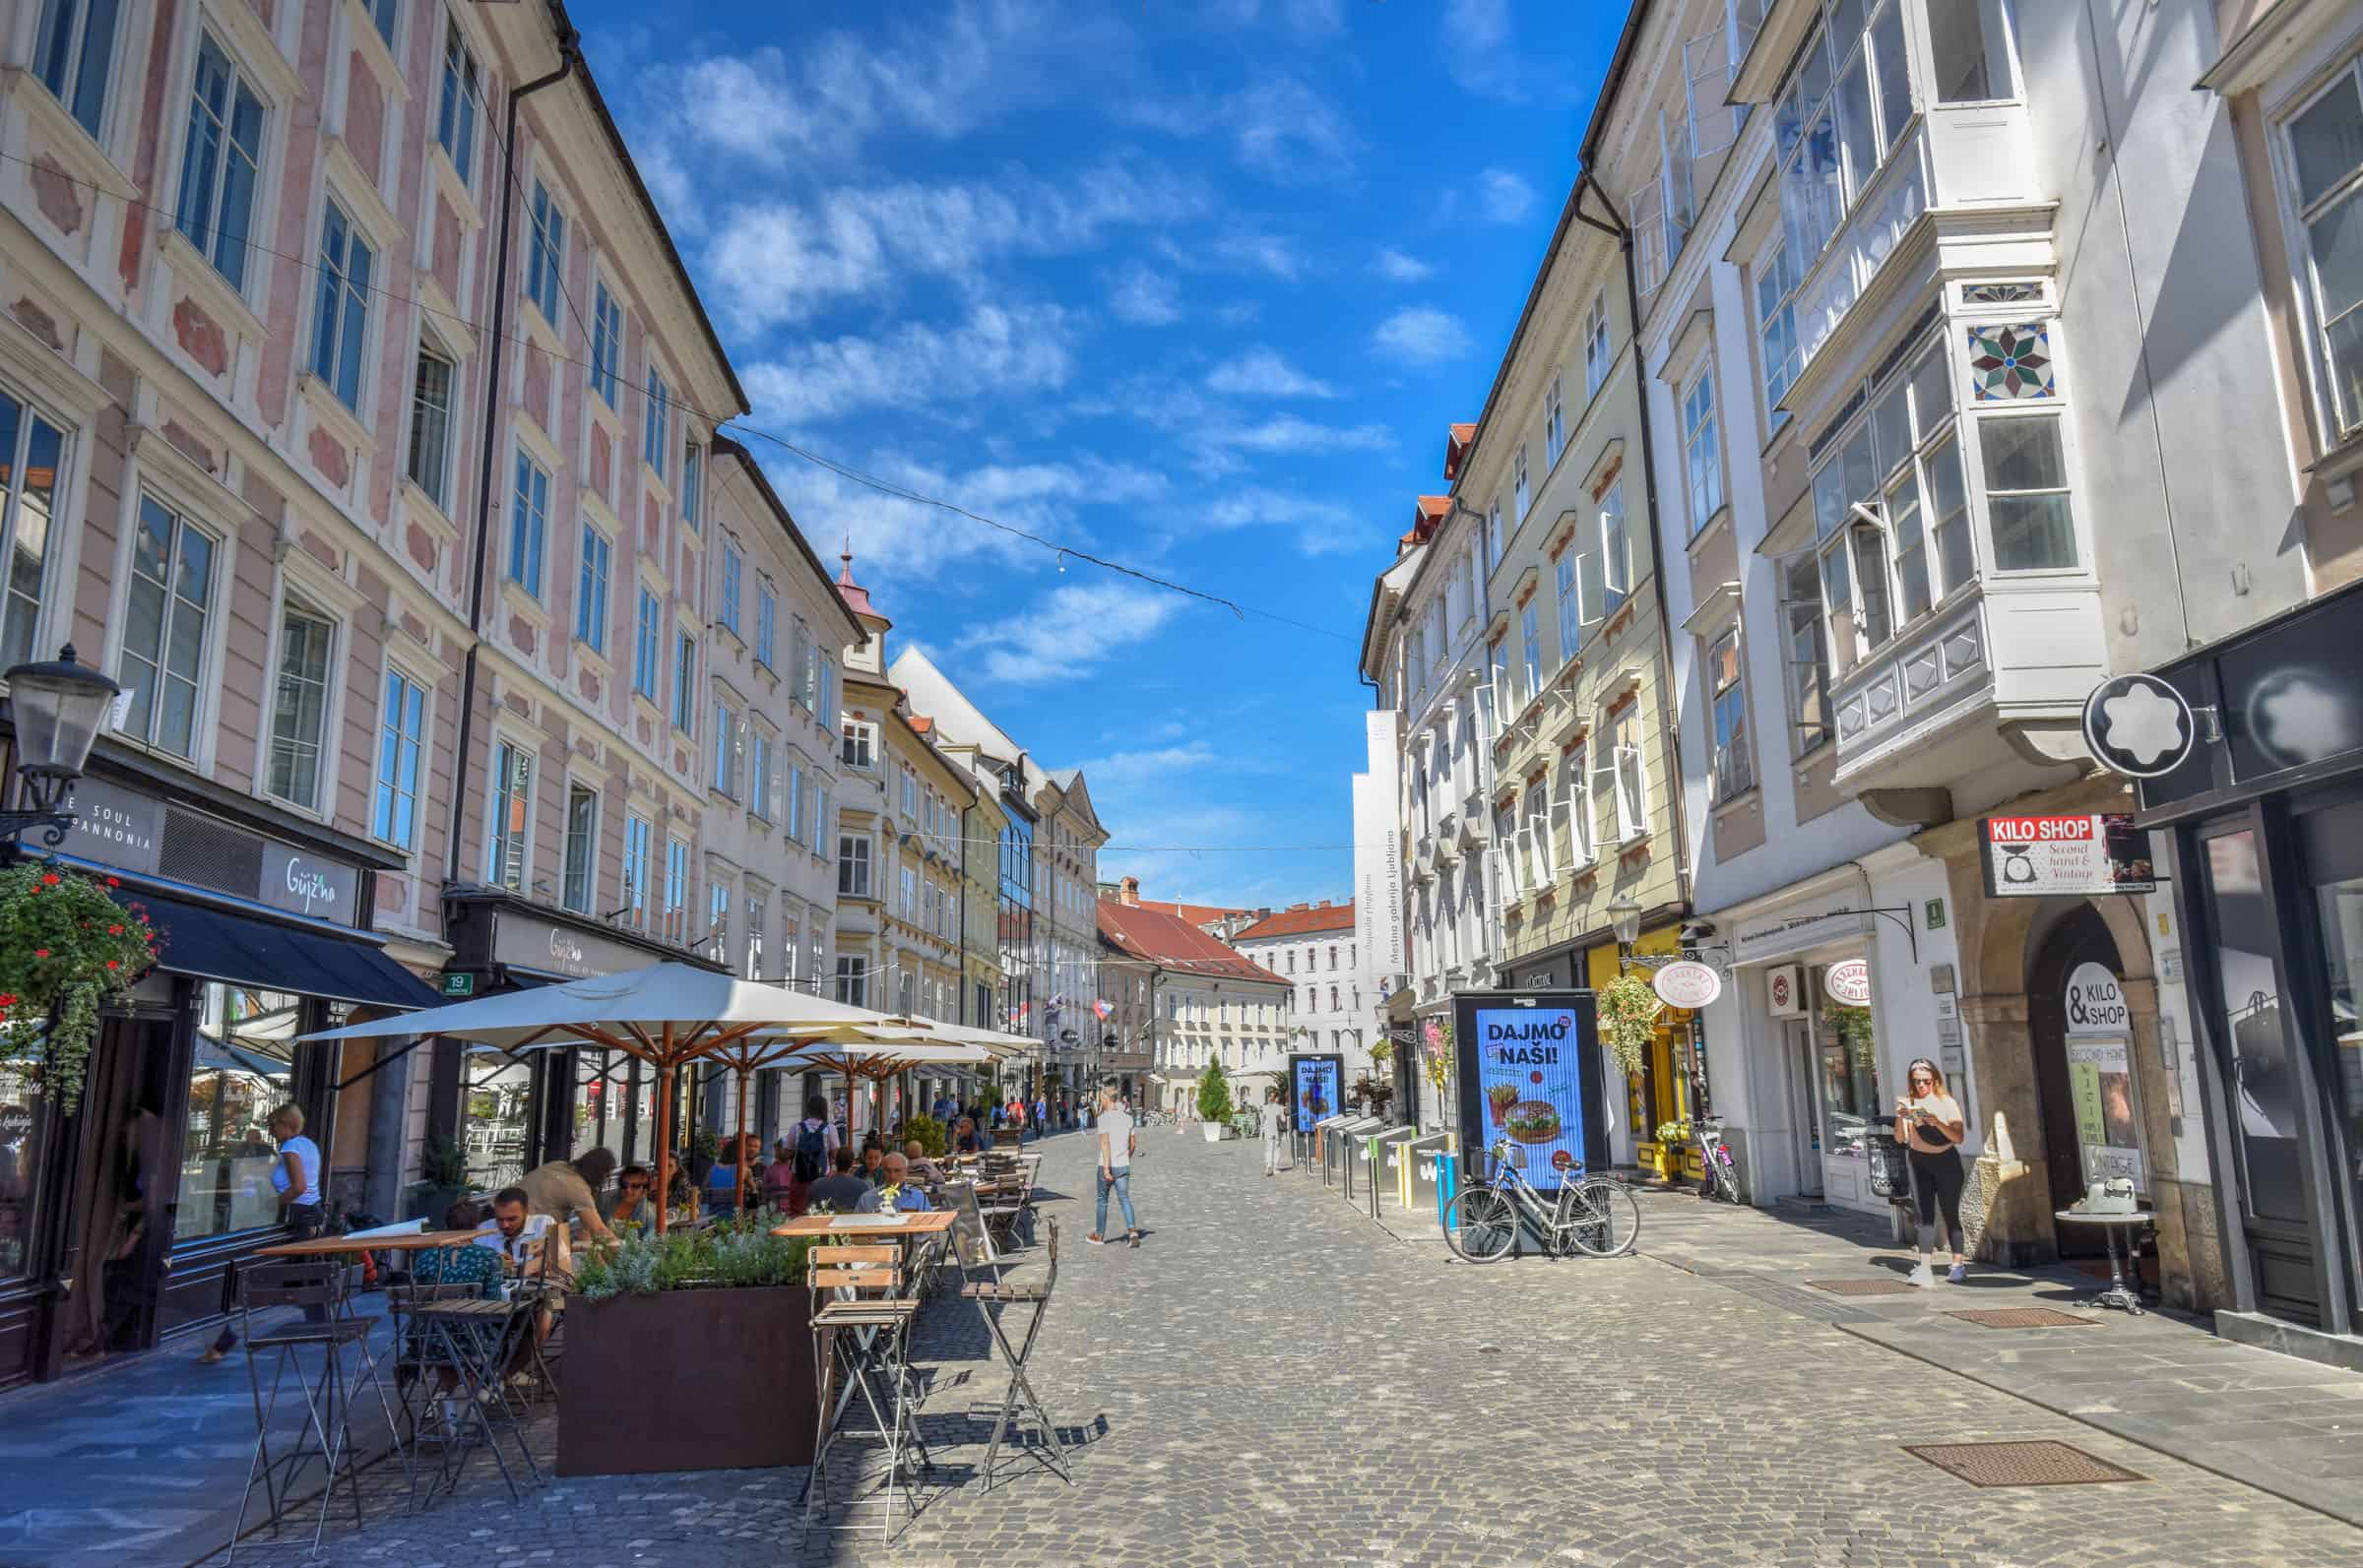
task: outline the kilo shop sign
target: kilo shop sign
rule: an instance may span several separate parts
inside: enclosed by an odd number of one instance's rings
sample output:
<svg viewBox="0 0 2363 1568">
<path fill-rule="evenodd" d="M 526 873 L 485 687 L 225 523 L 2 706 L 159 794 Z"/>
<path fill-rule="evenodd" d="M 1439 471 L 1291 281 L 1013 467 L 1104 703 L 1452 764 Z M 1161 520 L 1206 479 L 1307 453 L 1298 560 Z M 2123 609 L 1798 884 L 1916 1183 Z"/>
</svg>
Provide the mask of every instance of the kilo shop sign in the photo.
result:
<svg viewBox="0 0 2363 1568">
<path fill-rule="evenodd" d="M 2083 813 L 2061 815 L 2004 815 L 1981 819 L 1984 881 L 1987 897 L 2085 896 L 2155 891 L 2156 884 L 2147 833 L 2136 827 L 2132 815 Z"/>
</svg>

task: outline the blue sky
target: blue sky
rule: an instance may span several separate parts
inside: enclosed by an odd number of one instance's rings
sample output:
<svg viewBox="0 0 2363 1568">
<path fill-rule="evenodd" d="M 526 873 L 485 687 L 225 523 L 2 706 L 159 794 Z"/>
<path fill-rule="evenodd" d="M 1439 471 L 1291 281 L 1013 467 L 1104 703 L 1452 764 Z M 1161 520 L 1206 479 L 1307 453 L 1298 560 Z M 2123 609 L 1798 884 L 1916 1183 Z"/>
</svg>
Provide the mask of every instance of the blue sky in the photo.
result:
<svg viewBox="0 0 2363 1568">
<path fill-rule="evenodd" d="M 1115 844 L 1173 847 L 1104 853 L 1102 875 L 1140 874 L 1147 897 L 1255 905 L 1349 894 L 1349 777 L 1363 762 L 1357 644 L 1369 594 L 1421 491 L 1438 489 L 1445 423 L 1477 412 L 1575 169 L 1576 143 L 1624 14 L 1623 0 L 704 0 L 652 30 L 647 8 L 585 0 L 573 7 L 591 58 L 756 407 L 749 423 L 909 488 L 1338 636 L 1230 611 L 1075 562 L 954 516 L 877 494 L 753 442 L 808 536 L 830 557 L 849 533 L 872 597 L 1048 767 L 1083 766 Z"/>
</svg>

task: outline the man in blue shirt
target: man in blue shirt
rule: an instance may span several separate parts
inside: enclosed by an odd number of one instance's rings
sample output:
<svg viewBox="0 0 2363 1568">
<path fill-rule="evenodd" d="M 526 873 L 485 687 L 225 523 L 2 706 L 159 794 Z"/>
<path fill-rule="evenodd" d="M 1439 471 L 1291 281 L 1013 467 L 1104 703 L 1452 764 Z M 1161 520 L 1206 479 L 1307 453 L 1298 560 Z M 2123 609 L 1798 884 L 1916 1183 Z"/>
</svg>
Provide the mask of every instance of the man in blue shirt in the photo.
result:
<svg viewBox="0 0 2363 1568">
<path fill-rule="evenodd" d="M 931 1210 L 931 1204 L 924 1191 L 910 1183 L 909 1160 L 904 1154 L 897 1152 L 885 1155 L 882 1166 L 884 1178 L 880 1190 L 898 1188 L 894 1208 L 904 1212 L 924 1212 Z"/>
</svg>

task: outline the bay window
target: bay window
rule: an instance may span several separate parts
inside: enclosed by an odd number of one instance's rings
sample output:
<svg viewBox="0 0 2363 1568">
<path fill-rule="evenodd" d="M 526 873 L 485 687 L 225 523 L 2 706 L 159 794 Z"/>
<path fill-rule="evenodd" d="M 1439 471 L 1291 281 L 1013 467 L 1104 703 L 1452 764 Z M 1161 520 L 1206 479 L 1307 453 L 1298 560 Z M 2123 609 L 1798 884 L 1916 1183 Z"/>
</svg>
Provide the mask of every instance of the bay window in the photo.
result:
<svg viewBox="0 0 2363 1568">
<path fill-rule="evenodd" d="M 1979 433 L 1996 567 L 1999 571 L 2072 569 L 2077 564 L 2059 413 L 1981 420 Z"/>
<path fill-rule="evenodd" d="M 1937 101 L 1948 103 L 2009 99 L 2017 95 L 2013 62 L 2014 29 L 2012 0 L 1931 0 L 1927 8 Z"/>
<path fill-rule="evenodd" d="M 2306 232 L 2306 263 L 2318 345 L 2331 424 L 2339 438 L 2363 426 L 2363 64 L 2361 57 L 2342 66 L 2330 87 L 2286 123 L 2290 170 L 2299 220 Z"/>
<path fill-rule="evenodd" d="M 1897 143 L 1912 111 L 1900 8 L 1904 0 L 1818 0 L 1824 17 L 1801 48 L 1774 105 L 1774 144 L 1788 264 L 1797 278 L 1807 275 Z M 1950 10 L 1947 0 L 1932 0 L 1931 12 Z"/>
</svg>

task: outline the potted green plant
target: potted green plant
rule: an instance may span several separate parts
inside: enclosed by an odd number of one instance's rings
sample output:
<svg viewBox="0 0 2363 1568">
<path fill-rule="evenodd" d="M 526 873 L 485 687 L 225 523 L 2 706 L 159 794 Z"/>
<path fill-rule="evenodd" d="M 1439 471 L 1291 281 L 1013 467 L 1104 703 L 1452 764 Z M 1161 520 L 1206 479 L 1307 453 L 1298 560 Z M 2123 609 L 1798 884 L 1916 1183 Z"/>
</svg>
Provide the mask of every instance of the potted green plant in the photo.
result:
<svg viewBox="0 0 2363 1568">
<path fill-rule="evenodd" d="M 424 1219 L 430 1226 L 439 1226 L 447 1210 L 470 1190 L 465 1153 L 452 1138 L 439 1133 L 429 1135 L 422 1143 L 418 1178 L 407 1191 L 409 1218 Z"/>
<path fill-rule="evenodd" d="M 786 1216 L 767 1208 L 725 1220 L 709 1228 L 631 1238 L 581 1260 L 568 1309 L 565 1377 L 561 1380 L 557 1469 L 560 1475 L 608 1474 L 808 1464 L 817 1417 L 805 1261 L 812 1241 L 770 1234 Z"/>
<path fill-rule="evenodd" d="M 924 1153 L 930 1157 L 943 1157 L 948 1151 L 948 1134 L 942 1124 L 929 1115 L 922 1113 L 907 1118 L 903 1130 L 905 1141 L 917 1141 L 922 1145 Z"/>
<path fill-rule="evenodd" d="M 1202 1074 L 1196 1091 L 1198 1110 L 1206 1142 L 1219 1142 L 1232 1109 L 1232 1097 L 1226 1074 L 1220 1061 L 1210 1061 Z"/>
</svg>

